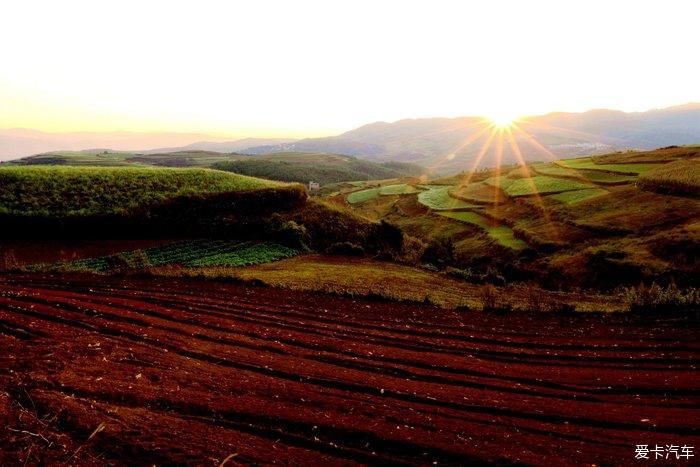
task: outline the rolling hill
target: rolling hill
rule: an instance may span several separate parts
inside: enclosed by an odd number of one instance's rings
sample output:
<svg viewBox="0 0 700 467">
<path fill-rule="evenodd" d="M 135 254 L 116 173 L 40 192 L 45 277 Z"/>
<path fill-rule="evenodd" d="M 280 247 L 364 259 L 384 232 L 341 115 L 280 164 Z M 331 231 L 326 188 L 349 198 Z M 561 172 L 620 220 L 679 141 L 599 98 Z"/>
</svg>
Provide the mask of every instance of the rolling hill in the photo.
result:
<svg viewBox="0 0 700 467">
<path fill-rule="evenodd" d="M 434 245 L 432 254 L 424 256 L 425 261 L 457 268 L 472 280 L 480 274 L 497 271 L 507 279 L 535 280 L 557 287 L 590 287 L 606 289 L 656 281 L 696 287 L 698 283 L 700 240 L 700 204 L 697 198 L 700 193 L 700 147 L 670 147 L 644 152 L 625 152 L 528 164 L 528 168 L 509 166 L 414 184 L 420 190 L 395 192 L 371 183 L 345 186 L 329 196 L 336 202 L 348 206 L 363 216 L 397 225 L 406 233 Z M 398 183 L 388 180 L 381 184 Z"/>
<path fill-rule="evenodd" d="M 228 154 L 212 151 L 190 150 L 185 151 L 158 153 L 151 154 L 145 153 L 98 151 L 61 151 L 37 155 L 10 162 L 11 165 L 21 165 L 104 166 L 108 167 L 127 166 L 189 167 L 212 168 L 257 177 L 281 181 L 307 183 L 312 180 L 324 184 L 352 181 L 421 176 L 427 173 L 427 169 L 414 164 L 398 162 L 373 162 L 354 157 L 335 154 L 301 153 L 277 153 L 255 156 L 236 154 Z"/>
<path fill-rule="evenodd" d="M 396 162 L 384 162 L 380 163 L 368 161 L 349 156 L 333 154 L 299 153 L 279 153 L 265 155 L 239 157 L 214 163 L 211 168 L 228 171 L 251 176 L 281 181 L 306 183 L 310 181 L 316 181 L 323 185 L 339 182 L 421 176 L 426 173 L 426 169 L 415 164 Z"/>
<path fill-rule="evenodd" d="M 700 141 L 700 104 L 688 104 L 682 106 L 632 113 L 609 110 L 594 110 L 582 113 L 555 113 L 524 118 L 517 122 L 518 129 L 512 132 L 525 160 L 532 161 L 608 152 L 621 149 L 650 149 L 671 145 L 692 144 Z M 333 137 L 304 139 L 295 142 L 247 149 L 246 153 L 262 153 L 295 151 L 316 152 L 332 152 L 357 156 L 372 160 L 391 160 L 417 163 L 447 173 L 470 168 L 480 150 L 488 140 L 488 132 L 478 134 L 491 123 L 480 117 L 409 119 L 391 123 L 375 122 Z M 515 162 L 516 157 L 507 142 L 504 146 L 503 162 Z M 495 165 L 493 159 L 489 157 L 480 164 L 484 167 Z M 541 146 L 531 142 L 531 138 L 537 141 Z"/>
<path fill-rule="evenodd" d="M 0 129 L 0 161 L 9 160 L 52 151 L 87 151 L 94 152 L 98 150 L 144 152 L 167 152 L 197 150 L 228 152 L 236 152 L 255 146 L 287 143 L 294 140 L 274 138 L 248 138 L 233 140 L 196 133 L 176 133 L 172 132 L 144 133 L 120 131 L 110 132 L 83 132 L 53 133 L 21 128 Z M 156 149 L 170 146 L 168 149 Z"/>
</svg>

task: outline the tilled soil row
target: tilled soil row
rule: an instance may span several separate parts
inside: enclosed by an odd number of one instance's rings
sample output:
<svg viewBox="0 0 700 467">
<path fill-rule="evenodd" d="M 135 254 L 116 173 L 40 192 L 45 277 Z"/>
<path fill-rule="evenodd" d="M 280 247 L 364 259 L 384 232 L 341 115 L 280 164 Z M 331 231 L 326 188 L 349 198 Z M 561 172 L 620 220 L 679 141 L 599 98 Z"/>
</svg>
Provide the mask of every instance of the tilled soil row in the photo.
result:
<svg viewBox="0 0 700 467">
<path fill-rule="evenodd" d="M 0 461 L 59 464 L 218 464 L 228 458 L 228 463 L 323 463 L 461 464 L 482 461 L 504 464 L 568 465 L 590 463 L 633 464 L 636 444 L 698 444 L 700 437 L 700 380 L 697 367 L 700 354 L 697 323 L 685 319 L 618 315 L 493 314 L 446 311 L 431 307 L 362 300 L 231 284 L 159 279 L 76 277 L 63 280 L 37 276 L 0 277 L 0 422 L 9 427 L 0 441 Z"/>
</svg>

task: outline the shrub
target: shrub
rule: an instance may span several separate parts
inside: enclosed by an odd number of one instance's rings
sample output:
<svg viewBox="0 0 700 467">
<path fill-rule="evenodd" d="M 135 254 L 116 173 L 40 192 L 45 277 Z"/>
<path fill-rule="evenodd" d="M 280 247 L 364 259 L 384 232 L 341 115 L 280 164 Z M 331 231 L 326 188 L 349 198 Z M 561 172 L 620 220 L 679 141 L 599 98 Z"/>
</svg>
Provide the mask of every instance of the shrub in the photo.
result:
<svg viewBox="0 0 700 467">
<path fill-rule="evenodd" d="M 626 287 L 622 289 L 622 295 L 629 308 L 630 311 L 644 312 L 663 311 L 672 311 L 697 312 L 700 308 L 700 289 L 695 288 L 691 288 L 683 290 L 677 287 L 674 281 L 664 287 L 659 285 L 654 282 L 649 287 L 642 283 L 636 287 Z"/>
<path fill-rule="evenodd" d="M 7 250 L 2 252 L 2 256 L 0 259 L 0 271 L 11 271 L 16 270 L 20 268 L 20 263 L 18 262 L 14 253 L 12 250 Z"/>
<path fill-rule="evenodd" d="M 339 255 L 354 256 L 363 256 L 365 253 L 364 249 L 360 246 L 356 244 L 349 242 L 336 242 L 329 247 L 326 251 L 329 254 Z"/>
<path fill-rule="evenodd" d="M 423 253 L 421 260 L 424 263 L 429 263 L 438 266 L 443 266 L 452 263 L 454 259 L 454 244 L 450 238 L 432 239 Z"/>
<path fill-rule="evenodd" d="M 308 249 L 307 245 L 309 242 L 309 236 L 305 227 L 292 220 L 284 222 L 278 227 L 275 237 L 282 243 L 288 246 L 304 250 Z"/>
<path fill-rule="evenodd" d="M 481 287 L 480 292 L 480 297 L 483 311 L 491 311 L 496 310 L 497 301 L 497 297 L 498 291 L 492 284 L 488 284 Z"/>
</svg>

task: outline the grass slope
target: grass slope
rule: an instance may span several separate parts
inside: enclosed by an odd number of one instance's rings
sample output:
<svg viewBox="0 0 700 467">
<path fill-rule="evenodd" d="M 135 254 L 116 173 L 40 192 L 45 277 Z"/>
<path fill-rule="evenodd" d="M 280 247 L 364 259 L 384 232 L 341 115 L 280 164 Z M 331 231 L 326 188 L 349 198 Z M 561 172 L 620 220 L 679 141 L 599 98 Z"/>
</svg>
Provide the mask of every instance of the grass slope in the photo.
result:
<svg viewBox="0 0 700 467">
<path fill-rule="evenodd" d="M 123 213 L 135 208 L 154 204 L 176 196 L 207 194 L 275 187 L 277 183 L 245 176 L 204 169 L 161 169 L 126 167 L 116 168 L 34 166 L 0 166 L 0 213 L 27 216 L 65 216 L 88 215 L 97 216 Z"/>
<path fill-rule="evenodd" d="M 485 217 L 473 212 L 440 212 L 439 215 L 462 222 L 473 224 L 483 229 L 486 233 L 500 244 L 504 246 L 515 250 L 519 250 L 527 248 L 527 243 L 515 237 L 513 231 L 508 227 L 504 225 L 496 225 Z"/>
<path fill-rule="evenodd" d="M 624 174 L 629 174 L 636 175 L 653 169 L 659 166 L 655 163 L 636 163 L 614 164 L 602 164 L 598 163 L 589 157 L 590 158 L 565 159 L 567 160 L 556 161 L 556 163 L 565 168 L 595 170 L 613 172 Z"/>
<path fill-rule="evenodd" d="M 683 194 L 696 196 L 700 196 L 700 159 L 685 160 L 677 161 L 659 167 L 644 174 L 639 177 L 638 186 L 644 189 L 661 193 L 678 194 Z"/>
<path fill-rule="evenodd" d="M 433 210 L 447 210 L 469 208 L 478 207 L 476 205 L 454 198 L 449 195 L 449 191 L 454 187 L 447 185 L 449 186 L 430 186 L 424 191 L 418 194 L 418 201 L 423 205 Z"/>
<path fill-rule="evenodd" d="M 503 188 L 508 195 L 513 197 L 539 194 L 556 193 L 591 188 L 593 187 L 589 184 L 566 178 L 559 178 L 541 175 L 537 175 L 530 178 L 519 178 L 506 183 Z"/>
<path fill-rule="evenodd" d="M 211 166 L 217 169 L 253 176 L 282 181 L 307 183 L 315 180 L 323 185 L 347 181 L 372 180 L 422 175 L 426 170 L 419 166 L 413 164 L 392 162 L 378 163 L 358 159 L 354 157 L 334 154 L 292 153 L 279 153 L 267 155 L 238 157 L 234 160 L 222 161 Z"/>
<path fill-rule="evenodd" d="M 574 204 L 610 193 L 605 189 L 595 188 L 581 190 L 569 191 L 552 195 L 548 197 L 565 204 Z"/>
<path fill-rule="evenodd" d="M 32 156 L 12 162 L 13 165 L 52 165 L 93 166 L 188 167 L 211 168 L 256 177 L 288 182 L 307 183 L 315 180 L 323 185 L 347 181 L 370 180 L 418 176 L 425 173 L 426 169 L 415 164 L 396 162 L 378 163 L 338 154 L 292 152 L 255 155 L 229 154 L 210 151 L 193 150 L 152 154 L 106 151 L 60 151 Z"/>
</svg>

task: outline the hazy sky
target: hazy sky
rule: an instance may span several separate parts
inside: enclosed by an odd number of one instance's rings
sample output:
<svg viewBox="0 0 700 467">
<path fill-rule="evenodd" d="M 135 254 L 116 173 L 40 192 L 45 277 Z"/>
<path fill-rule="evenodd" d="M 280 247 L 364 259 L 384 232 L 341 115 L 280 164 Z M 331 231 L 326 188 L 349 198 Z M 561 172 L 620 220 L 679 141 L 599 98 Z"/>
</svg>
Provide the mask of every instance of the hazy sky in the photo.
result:
<svg viewBox="0 0 700 467">
<path fill-rule="evenodd" d="M 700 1 L 572 1 L 357 1 L 91 1 L 4 1 L 0 5 L 0 128 L 25 127 L 51 131 L 86 130 L 191 131 L 230 136 L 296 136 L 333 134 L 371 121 L 433 116 L 537 114 L 555 110 L 579 111 L 603 107 L 627 110 L 643 110 L 700 100 L 700 63 L 698 59 Z"/>
</svg>

